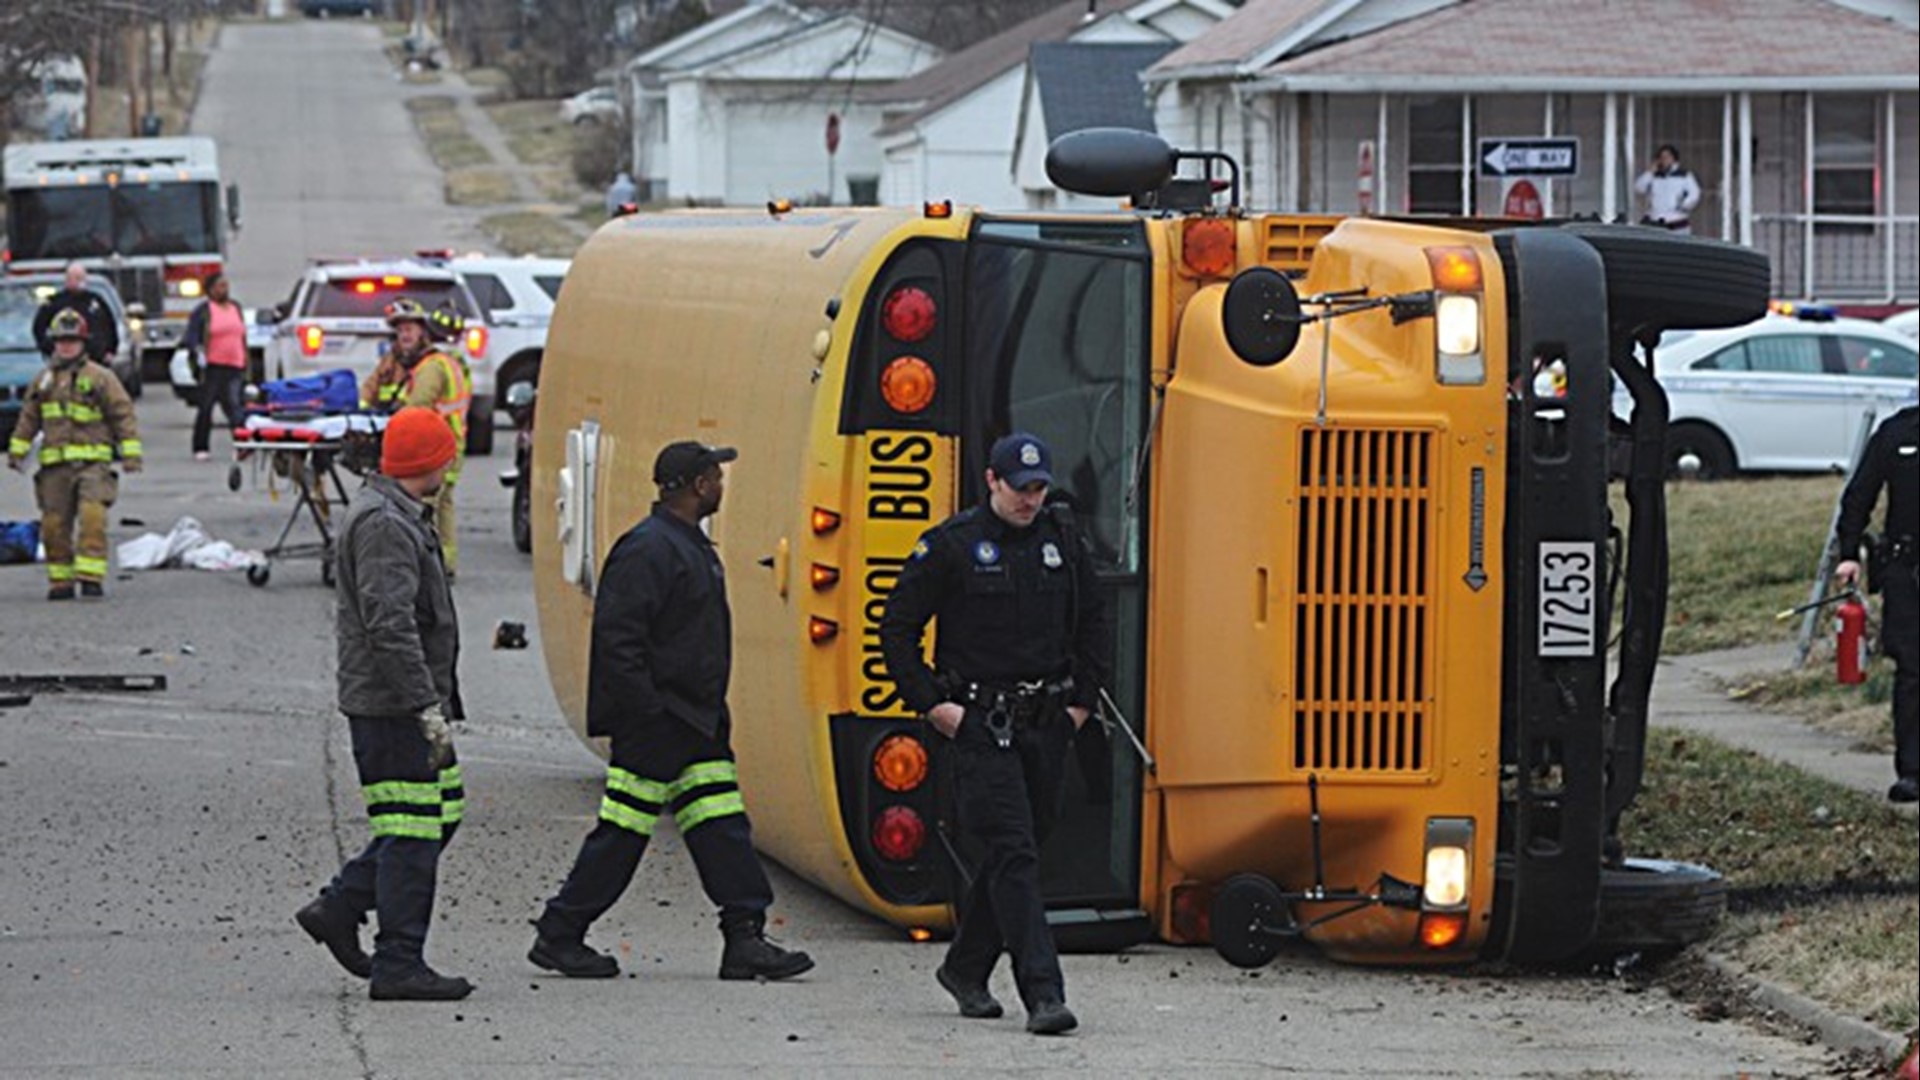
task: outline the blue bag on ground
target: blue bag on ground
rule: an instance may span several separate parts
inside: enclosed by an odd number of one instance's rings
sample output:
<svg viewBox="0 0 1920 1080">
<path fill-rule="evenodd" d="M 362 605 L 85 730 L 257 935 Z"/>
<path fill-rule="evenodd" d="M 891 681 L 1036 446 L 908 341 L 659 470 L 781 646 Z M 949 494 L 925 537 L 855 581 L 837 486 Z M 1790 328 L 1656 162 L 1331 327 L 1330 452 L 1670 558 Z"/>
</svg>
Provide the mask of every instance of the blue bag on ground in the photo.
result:
<svg viewBox="0 0 1920 1080">
<path fill-rule="evenodd" d="M 35 561 L 40 540 L 40 525 L 38 521 L 20 521 L 16 522 L 0 522 L 0 564 L 19 563 L 30 563 Z"/>
<path fill-rule="evenodd" d="M 261 400 L 269 414 L 303 413 L 307 414 L 352 412 L 358 408 L 358 384 L 352 370 L 342 368 L 311 375 L 267 381 L 261 385 Z"/>
</svg>

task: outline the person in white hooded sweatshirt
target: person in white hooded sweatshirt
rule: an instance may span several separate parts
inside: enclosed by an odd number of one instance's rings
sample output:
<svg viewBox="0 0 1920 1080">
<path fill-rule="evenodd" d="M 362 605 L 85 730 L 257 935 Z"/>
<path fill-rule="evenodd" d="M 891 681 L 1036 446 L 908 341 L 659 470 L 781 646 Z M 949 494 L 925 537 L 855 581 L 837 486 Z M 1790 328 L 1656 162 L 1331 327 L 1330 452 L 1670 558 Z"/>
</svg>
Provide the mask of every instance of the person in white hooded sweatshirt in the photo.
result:
<svg viewBox="0 0 1920 1080">
<path fill-rule="evenodd" d="M 1645 212 L 1641 223 L 1662 227 L 1677 233 L 1690 234 L 1690 214 L 1698 205 L 1701 198 L 1701 188 L 1693 174 L 1681 165 L 1677 148 L 1670 143 L 1658 148 L 1652 167 L 1639 175 L 1635 182 L 1635 190 L 1645 203 Z"/>
</svg>

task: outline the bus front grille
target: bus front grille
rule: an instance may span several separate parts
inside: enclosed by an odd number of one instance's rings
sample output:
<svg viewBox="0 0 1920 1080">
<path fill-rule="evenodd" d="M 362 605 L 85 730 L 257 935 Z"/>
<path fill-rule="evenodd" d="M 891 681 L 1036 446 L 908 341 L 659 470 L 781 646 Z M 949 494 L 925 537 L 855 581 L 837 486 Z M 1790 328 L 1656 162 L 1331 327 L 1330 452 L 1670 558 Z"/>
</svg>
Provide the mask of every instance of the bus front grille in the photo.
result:
<svg viewBox="0 0 1920 1080">
<path fill-rule="evenodd" d="M 1433 622 L 1430 593 L 1435 436 L 1421 430 L 1307 429 L 1301 433 L 1298 473 L 1291 767 L 1321 773 L 1420 773 L 1429 769 L 1433 719 L 1430 709 Z"/>
</svg>

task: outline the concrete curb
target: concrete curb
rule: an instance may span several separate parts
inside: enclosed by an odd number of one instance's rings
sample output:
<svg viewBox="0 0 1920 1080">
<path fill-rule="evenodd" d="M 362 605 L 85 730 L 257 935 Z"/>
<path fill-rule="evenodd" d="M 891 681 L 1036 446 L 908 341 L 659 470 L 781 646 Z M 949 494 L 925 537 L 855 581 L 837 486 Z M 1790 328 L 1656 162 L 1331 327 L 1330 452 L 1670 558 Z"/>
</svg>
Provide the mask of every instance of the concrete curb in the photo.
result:
<svg viewBox="0 0 1920 1080">
<path fill-rule="evenodd" d="M 1907 1050 L 1908 1040 L 1903 1036 L 1882 1030 L 1866 1022 L 1840 1013 L 1824 1004 L 1754 973 L 1734 960 L 1709 952 L 1701 954 L 1704 962 L 1718 974 L 1748 988 L 1757 1002 L 1784 1015 L 1813 1030 L 1823 1044 L 1840 1051 L 1869 1053 L 1892 1068 L 1897 1066 Z"/>
</svg>

